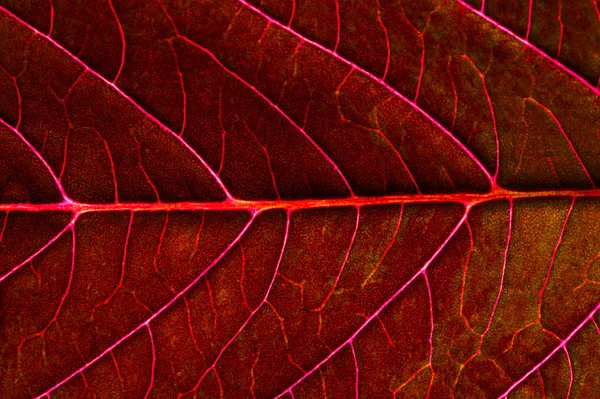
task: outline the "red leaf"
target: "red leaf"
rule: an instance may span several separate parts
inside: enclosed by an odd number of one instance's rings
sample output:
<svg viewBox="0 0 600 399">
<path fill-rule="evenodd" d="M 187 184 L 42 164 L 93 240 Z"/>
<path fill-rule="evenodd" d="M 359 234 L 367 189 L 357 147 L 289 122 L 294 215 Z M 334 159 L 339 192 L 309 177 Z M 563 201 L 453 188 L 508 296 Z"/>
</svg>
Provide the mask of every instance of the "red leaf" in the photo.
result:
<svg viewBox="0 0 600 399">
<path fill-rule="evenodd" d="M 600 100 L 598 88 L 600 26 L 589 3 L 494 1 L 345 2 L 299 1 L 68 0 L 0 1 L 0 387 L 0 397 L 195 397 L 380 398 L 595 397 L 600 389 L 600 315 Z"/>
</svg>

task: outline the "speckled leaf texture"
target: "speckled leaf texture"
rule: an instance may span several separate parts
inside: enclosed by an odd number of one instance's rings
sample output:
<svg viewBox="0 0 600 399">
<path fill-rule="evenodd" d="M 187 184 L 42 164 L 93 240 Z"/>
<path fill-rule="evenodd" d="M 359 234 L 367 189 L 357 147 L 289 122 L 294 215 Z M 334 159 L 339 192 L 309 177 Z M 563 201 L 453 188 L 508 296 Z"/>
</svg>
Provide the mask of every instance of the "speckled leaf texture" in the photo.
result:
<svg viewBox="0 0 600 399">
<path fill-rule="evenodd" d="M 600 13 L 595 0 L 0 0 L 0 398 L 283 398 L 287 399 L 378 398 L 600 398 Z"/>
</svg>

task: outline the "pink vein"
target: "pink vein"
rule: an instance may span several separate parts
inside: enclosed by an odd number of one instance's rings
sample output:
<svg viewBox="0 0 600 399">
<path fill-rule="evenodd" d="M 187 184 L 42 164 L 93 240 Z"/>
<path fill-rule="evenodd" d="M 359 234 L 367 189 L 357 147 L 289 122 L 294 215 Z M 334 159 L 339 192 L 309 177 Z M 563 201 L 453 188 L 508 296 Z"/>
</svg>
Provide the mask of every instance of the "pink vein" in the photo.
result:
<svg viewBox="0 0 600 399">
<path fill-rule="evenodd" d="M 228 342 L 222 347 L 212 364 L 206 370 L 200 378 L 193 390 L 195 391 L 210 371 L 215 369 L 216 365 L 224 353 L 232 343 L 236 340 L 252 319 L 254 316 L 262 307 L 266 302 L 278 275 L 279 268 L 283 258 L 284 252 L 285 251 L 289 234 L 290 220 L 290 214 L 289 210 L 286 214 L 287 218 L 284 239 L 276 266 L 269 286 L 259 305 L 254 309 L 241 326 Z"/>
<path fill-rule="evenodd" d="M 274 173 L 270 156 L 268 151 L 264 144 L 260 141 L 254 132 L 247 124 L 244 120 L 243 122 L 244 126 L 251 135 L 257 144 L 261 149 L 264 155 L 267 166 L 269 170 L 270 175 L 272 184 L 278 200 L 282 200 L 278 189 L 277 180 Z"/>
<path fill-rule="evenodd" d="M 167 309 L 201 280 L 231 249 L 235 245 L 238 243 L 241 238 L 249 228 L 259 212 L 255 212 L 248 222 L 236 237 L 214 261 L 205 269 L 189 284 L 179 292 L 168 302 L 153 314 L 145 321 L 133 329 L 98 355 L 52 387 L 35 398 L 39 399 L 49 394 L 95 363 L 142 328 L 149 326 L 150 322 L 156 318 Z"/>
<path fill-rule="evenodd" d="M 156 353 L 154 340 L 152 332 L 149 323 L 146 325 L 149 336 L 151 347 L 152 356 L 151 373 L 150 381 L 148 389 L 144 398 L 145 399 L 149 397 L 151 391 L 154 384 L 155 369 L 156 361 Z"/>
<path fill-rule="evenodd" d="M 556 58 L 557 60 L 560 56 L 562 45 L 564 33 L 564 23 L 563 25 L 561 14 L 562 16 L 562 2 L 563 1 L 559 0 L 558 9 L 558 14 L 557 18 L 559 23 L 560 31 L 559 36 L 559 40 L 557 48 L 557 53 Z"/>
<path fill-rule="evenodd" d="M 128 228 L 125 239 L 123 254 L 121 266 L 121 272 L 119 281 L 117 285 L 110 295 L 101 303 L 105 305 L 108 304 L 117 293 L 120 288 L 122 287 L 125 275 L 125 267 L 127 263 L 127 259 L 129 244 L 129 240 L 130 240 L 133 222 L 134 216 L 134 212 L 132 211 L 129 219 Z"/>
<path fill-rule="evenodd" d="M 541 310 L 544 292 L 549 281 L 558 250 L 562 242 L 564 234 L 567 224 L 575 203 L 575 198 L 573 197 L 560 231 L 558 239 L 554 249 L 546 277 L 546 278 L 542 287 L 539 294 L 539 317 L 541 320 Z"/>
<path fill-rule="evenodd" d="M 478 355 L 480 353 L 484 338 L 488 331 L 490 330 L 492 322 L 502 294 L 506 271 L 508 253 L 511 239 L 512 235 L 513 221 L 513 202 L 514 201 L 510 200 L 509 205 L 509 220 L 506 246 L 505 246 L 501 277 L 498 291 L 487 326 L 481 336 L 479 346 L 477 353 Z"/>
<path fill-rule="evenodd" d="M 570 398 L 571 388 L 572 390 L 573 378 L 573 369 L 569 353 L 566 347 L 562 349 L 564 350 L 568 362 L 570 374 L 569 384 L 568 391 L 566 397 L 567 399 Z"/>
<path fill-rule="evenodd" d="M 337 52 L 338 47 L 340 42 L 341 28 L 341 20 L 340 11 L 339 0 L 335 0 L 336 18 L 337 29 L 335 46 L 334 47 L 334 53 Z"/>
<path fill-rule="evenodd" d="M 347 263 L 350 254 L 354 245 L 355 240 L 358 231 L 360 218 L 360 207 L 356 207 L 357 214 L 356 215 L 356 219 L 354 231 L 351 238 L 350 243 L 347 250 L 341 267 L 339 271 L 335 281 L 330 290 L 328 294 L 321 304 L 317 310 L 322 311 L 332 295 L 336 288 Z"/>
<path fill-rule="evenodd" d="M 32 260 L 49 247 L 55 242 L 68 230 L 72 229 L 79 215 L 76 215 L 64 228 L 37 251 L 35 252 L 22 262 L 13 268 L 2 276 L 0 276 L 0 282 L 4 281 L 7 278 Z"/>
<path fill-rule="evenodd" d="M 422 273 L 424 278 L 427 290 L 429 306 L 430 320 L 430 329 L 429 344 L 430 348 L 429 355 L 429 366 L 431 367 L 432 375 L 432 380 L 435 373 L 433 369 L 432 359 L 433 357 L 433 338 L 435 325 L 434 325 L 433 302 L 433 298 L 431 288 L 428 277 L 426 271 Z"/>
<path fill-rule="evenodd" d="M 103 142 L 109 161 L 111 167 L 111 171 L 115 196 L 115 203 L 119 203 L 118 189 L 118 185 L 115 166 L 111 151 L 107 141 L 96 129 L 92 129 L 100 138 Z M 66 163 L 66 150 L 65 152 L 63 166 L 61 172 L 61 179 L 63 174 Z M 67 149 L 67 143 L 64 148 Z"/>
<path fill-rule="evenodd" d="M 473 332 L 473 328 L 464 313 L 464 299 L 465 289 L 467 274 L 471 257 L 474 250 L 474 242 L 473 233 L 468 220 L 465 223 L 465 224 L 469 234 L 469 248 L 463 268 L 462 280 L 460 296 L 460 315 L 464 322 L 467 327 Z"/>
<path fill-rule="evenodd" d="M 577 151 L 576 151 L 572 142 L 564 130 L 560 122 L 552 111 L 547 107 L 536 100 L 530 97 L 524 99 L 530 101 L 537 105 L 550 115 L 553 120 L 558 127 L 561 133 L 567 142 L 570 148 L 577 160 L 590 183 L 593 188 L 596 188 L 594 181 L 587 170 L 582 160 Z"/>
<path fill-rule="evenodd" d="M 593 318 L 592 321 L 596 329 L 596 330 L 600 336 L 600 327 Z"/>
<path fill-rule="evenodd" d="M 51 35 L 53 30 L 54 22 L 54 7 L 53 0 L 49 0 L 50 10 L 50 25 L 48 35 Z"/>
<path fill-rule="evenodd" d="M 398 216 L 398 220 L 393 234 L 391 240 L 380 258 L 378 262 L 361 285 L 361 288 L 364 288 L 366 285 L 376 273 L 389 252 L 395 243 L 397 238 L 398 233 L 403 219 L 404 205 L 403 203 L 400 208 L 400 211 Z"/>
<path fill-rule="evenodd" d="M 497 178 L 499 172 L 500 166 L 500 152 L 499 139 L 495 114 L 493 104 L 486 85 L 485 76 L 479 69 L 467 54 L 461 56 L 470 63 L 479 75 L 482 82 L 483 89 L 486 96 L 490 111 L 493 125 L 493 129 L 496 143 L 496 164 L 495 169 L 494 178 Z"/>
<path fill-rule="evenodd" d="M 187 95 L 184 82 L 183 76 L 180 65 L 179 57 L 171 41 L 171 48 L 175 57 L 177 69 L 178 74 L 182 92 L 182 103 L 183 101 L 182 110 L 182 126 L 180 136 L 182 136 L 186 130 L 187 118 Z M 219 172 L 216 173 L 219 175 Z M 219 116 L 220 119 L 220 113 Z M 173 24 L 174 26 L 174 21 Z"/>
<path fill-rule="evenodd" d="M 21 139 L 39 160 L 40 160 L 51 176 L 59 191 L 63 199 L 63 204 L 73 204 L 74 202 L 69 198 L 64 189 L 59 179 L 55 174 L 51 167 L 38 151 L 37 151 L 29 141 L 25 139 L 23 135 L 15 128 L 0 118 L 0 123 L 8 128 Z"/>
<path fill-rule="evenodd" d="M 296 0 L 292 0 L 292 8 L 289 21 L 287 25 L 287 26 L 291 26 L 294 19 L 296 8 Z"/>
<path fill-rule="evenodd" d="M 9 218 L 10 212 L 11 211 L 6 211 L 6 213 L 5 217 L 3 221 L 3 225 L 1 230 L 0 231 L 0 243 L 2 243 L 2 241 L 6 227 Z"/>
<path fill-rule="evenodd" d="M 369 317 L 365 321 L 348 339 L 336 348 L 327 356 L 306 373 L 278 395 L 274 398 L 281 398 L 287 393 L 292 393 L 293 388 L 294 388 L 310 375 L 320 368 L 324 364 L 347 345 L 351 344 L 361 331 L 365 329 L 371 322 L 379 316 L 381 312 L 389 306 L 407 287 L 412 284 L 415 279 L 424 274 L 429 266 L 446 246 L 466 220 L 469 213 L 470 207 L 467 207 L 464 214 L 448 236 L 437 249 L 431 257 L 427 260 L 422 268 L 415 274 L 385 302 Z"/>
<path fill-rule="evenodd" d="M 213 53 L 186 37 L 181 35 L 177 36 L 187 43 L 199 49 L 205 53 L 225 71 L 247 87 L 268 103 L 270 107 L 277 111 L 281 115 L 295 128 L 304 136 L 335 170 L 343 181 L 350 193 L 352 198 L 354 195 L 352 189 L 346 178 L 339 168 L 335 163 L 311 137 L 284 112 L 274 103 L 255 87 L 246 81 L 237 74 L 226 67 Z"/>
<path fill-rule="evenodd" d="M 386 63 L 384 73 L 381 79 L 385 81 L 389 69 L 391 54 L 391 50 L 389 36 L 388 31 L 386 27 L 381 18 L 381 12 L 380 8 L 379 1 L 377 1 L 377 17 L 380 25 L 384 33 L 386 42 L 386 50 L 387 48 L 386 57 Z"/>
<path fill-rule="evenodd" d="M 117 73 L 115 77 L 111 83 L 116 83 L 122 71 L 124 64 L 125 60 L 126 46 L 124 31 L 123 30 L 117 14 L 112 3 L 112 0 L 107 0 L 112 13 L 113 13 L 116 22 L 120 33 L 122 45 L 121 60 L 119 68 Z"/>
<path fill-rule="evenodd" d="M 526 35 L 525 40 L 528 41 L 529 41 L 529 37 L 531 29 L 532 12 L 533 6 L 533 0 L 529 0 L 528 15 L 528 21 Z"/>
<path fill-rule="evenodd" d="M 564 348 L 565 348 L 568 343 L 579 330 L 584 327 L 587 322 L 593 319 L 594 315 L 600 310 L 600 302 L 596 306 L 580 324 L 557 346 L 543 359 L 530 370 L 526 373 L 509 387 L 503 394 L 498 397 L 498 399 L 506 399 L 509 393 L 536 371 L 550 359 L 555 353 Z"/>
<path fill-rule="evenodd" d="M 366 127 L 352 121 L 344 116 L 341 109 L 338 100 L 338 109 L 343 121 L 347 121 L 348 123 L 355 124 L 361 129 L 366 129 L 370 131 L 375 131 L 386 143 L 394 153 L 405 170 L 415 189 L 418 194 L 421 194 L 421 191 L 417 182 L 408 166 L 404 160 L 399 150 L 391 141 L 388 136 L 384 133 L 379 124 L 378 113 L 374 113 L 374 121 L 376 129 Z M 354 71 L 351 69 L 337 88 L 336 94 L 340 92 L 341 89 L 348 80 Z M 385 101 L 389 101 L 389 100 L 394 97 L 390 97 Z"/>
<path fill-rule="evenodd" d="M 384 81 L 373 74 L 354 63 L 341 56 L 336 52 L 329 49 L 317 42 L 303 36 L 294 30 L 282 24 L 245 0 L 237 0 L 246 7 L 267 20 L 268 22 L 277 26 L 295 36 L 301 40 L 312 45 L 322 51 L 332 56 L 345 64 L 367 76 L 410 105 L 438 128 L 445 134 L 458 146 L 463 150 L 472 161 L 476 163 L 489 181 L 493 188 L 496 186 L 495 181 L 483 165 L 472 153 L 467 147 L 463 144 L 442 125 L 417 104 L 409 99 Z"/>
<path fill-rule="evenodd" d="M 543 295 L 550 277 L 553 266 L 555 261 L 556 255 L 561 244 L 563 239 L 564 234 L 569 218 L 574 206 L 575 198 L 573 198 L 562 225 L 557 242 L 554 248 L 547 275 L 539 295 L 539 317 L 541 320 L 541 310 Z M 571 363 L 569 355 L 567 349 L 563 345 L 563 348 L 565 351 L 569 365 L 570 371 L 570 382 L 568 391 L 570 394 L 573 378 L 573 372 Z M 505 397 L 510 390 L 505 393 L 503 397 Z M 517 385 L 514 385 L 510 388 L 512 389 Z M 556 350 L 550 353 L 556 353 Z M 567 398 L 569 398 L 569 394 L 567 394 Z M 536 370 L 533 368 L 532 372 Z"/>
<path fill-rule="evenodd" d="M 403 6 L 401 6 L 402 10 L 403 17 L 404 19 L 416 33 L 419 37 L 421 42 L 421 51 L 420 66 L 420 70 L 415 93 L 414 102 L 417 103 L 420 91 L 421 84 L 424 71 L 425 57 L 425 45 L 424 36 L 410 20 L 407 16 Z M 453 123 L 452 130 L 454 126 Z"/>
<path fill-rule="evenodd" d="M 61 298 L 61 300 L 56 310 L 54 315 L 48 324 L 37 335 L 43 336 L 52 324 L 56 322 L 59 314 L 70 291 L 72 283 L 75 266 L 76 237 L 75 229 L 72 224 L 69 228 L 72 233 L 72 242 L 71 265 L 70 272 L 66 288 Z"/>
<path fill-rule="evenodd" d="M 414 186 L 417 193 L 421 195 L 421 191 L 419 186 L 411 171 L 408 167 L 399 151 L 396 147 L 390 140 L 387 135 L 383 132 L 379 124 L 377 113 L 375 113 L 375 122 L 377 127 L 376 132 L 383 138 L 393 151 L 399 160 L 406 172 L 411 182 Z"/>
<path fill-rule="evenodd" d="M 358 362 L 353 342 L 349 343 L 351 350 L 353 358 L 355 369 L 355 399 L 359 399 L 359 369 Z"/>
<path fill-rule="evenodd" d="M 575 78 L 585 85 L 588 88 L 598 95 L 600 95 L 600 90 L 592 85 L 576 73 L 557 60 L 551 57 L 532 43 L 522 38 L 489 17 L 482 12 L 475 9 L 463 0 L 457 0 L 459 4 L 460 4 L 479 16 L 497 28 L 501 30 L 536 52 L 551 62 L 557 67 Z"/>
<path fill-rule="evenodd" d="M 115 83 L 111 82 L 91 68 L 61 45 L 52 38 L 37 29 L 14 14 L 0 5 L 0 11 L 6 14 L 31 30 L 39 36 L 44 38 L 53 45 L 75 61 L 80 65 L 88 72 L 112 88 L 120 95 L 133 105 L 147 117 L 159 126 L 163 130 L 171 135 L 177 140 L 200 161 L 205 168 L 216 181 L 226 196 L 226 202 L 231 202 L 235 200 L 222 181 L 199 154 L 184 140 L 180 136 L 138 104 L 129 96 L 120 89 Z"/>
</svg>

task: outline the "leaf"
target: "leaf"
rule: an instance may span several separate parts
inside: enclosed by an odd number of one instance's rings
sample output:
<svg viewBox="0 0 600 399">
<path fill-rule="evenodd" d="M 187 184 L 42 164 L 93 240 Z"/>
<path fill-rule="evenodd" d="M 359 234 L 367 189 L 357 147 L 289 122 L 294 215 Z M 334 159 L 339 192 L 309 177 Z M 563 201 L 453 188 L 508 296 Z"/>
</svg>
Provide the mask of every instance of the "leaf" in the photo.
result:
<svg viewBox="0 0 600 399">
<path fill-rule="evenodd" d="M 0 397 L 196 397 L 379 398 L 594 397 L 600 388 L 598 372 L 600 348 L 600 98 L 595 85 L 597 47 L 577 45 L 577 34 L 597 34 L 599 26 L 574 18 L 571 4 L 563 6 L 564 46 L 558 58 L 541 36 L 545 22 L 531 22 L 523 40 L 517 11 L 506 12 L 493 0 L 485 5 L 442 0 L 415 2 L 278 2 L 150 0 L 22 1 L 0 1 L 0 346 Z"/>
</svg>

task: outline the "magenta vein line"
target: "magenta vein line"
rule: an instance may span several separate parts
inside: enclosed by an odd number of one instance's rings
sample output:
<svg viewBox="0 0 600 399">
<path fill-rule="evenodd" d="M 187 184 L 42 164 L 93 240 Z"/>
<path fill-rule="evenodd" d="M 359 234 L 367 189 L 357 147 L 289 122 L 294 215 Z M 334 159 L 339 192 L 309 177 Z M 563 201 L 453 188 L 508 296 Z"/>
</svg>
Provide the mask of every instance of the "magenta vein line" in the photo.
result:
<svg viewBox="0 0 600 399">
<path fill-rule="evenodd" d="M 115 90 L 120 95 L 133 105 L 147 117 L 159 126 L 163 130 L 171 135 L 177 140 L 198 159 L 210 174 L 216 181 L 226 196 L 228 201 L 233 201 L 233 197 L 229 192 L 224 184 L 219 177 L 199 154 L 184 140 L 176 133 L 150 113 L 137 103 L 129 96 L 125 93 L 114 83 L 109 81 L 100 74 L 88 66 L 82 61 L 64 47 L 49 36 L 43 33 L 2 6 L 0 6 L 0 11 L 4 13 L 32 31 L 39 36 L 45 39 L 83 67 L 85 71 L 91 74 Z"/>
<path fill-rule="evenodd" d="M 149 386 L 145 395 L 144 399 L 146 399 L 149 397 L 153 387 L 154 383 L 155 374 L 156 358 L 156 351 L 155 346 L 154 339 L 151 328 L 149 324 L 145 324 L 148 332 L 151 349 L 152 355 L 151 374 L 150 379 Z"/>
<path fill-rule="evenodd" d="M 539 303 L 538 316 L 541 321 L 541 310 L 543 295 L 551 275 L 551 272 L 560 246 L 562 242 L 569 219 L 574 206 L 575 201 L 573 198 L 568 209 L 556 242 L 545 280 L 539 294 Z M 566 346 L 563 346 L 568 362 L 570 371 L 570 383 L 568 391 L 570 394 L 573 378 L 573 372 L 570 358 Z M 519 384 L 524 378 L 513 384 L 509 390 L 505 392 L 501 398 L 505 398 L 507 394 Z M 536 368 L 540 368 L 540 363 L 526 375 L 526 376 L 536 371 Z M 560 347 L 554 350 L 549 356 L 556 352 Z M 569 394 L 567 394 L 566 398 L 569 398 Z M 544 362 L 548 357 L 541 362 Z"/>
<path fill-rule="evenodd" d="M 54 391 L 83 371 L 95 363 L 112 350 L 144 327 L 148 327 L 152 320 L 154 320 L 193 287 L 234 247 L 239 241 L 252 224 L 256 217 L 261 212 L 255 212 L 247 223 L 235 238 L 216 259 L 189 284 L 184 289 L 179 292 L 169 301 L 153 314 L 145 321 L 133 329 L 128 333 L 103 351 L 98 355 L 65 378 L 41 394 L 35 398 L 40 399 Z"/>
<path fill-rule="evenodd" d="M 543 359 L 531 369 L 509 387 L 503 394 L 498 397 L 498 399 L 506 399 L 509 393 L 547 362 L 555 353 L 564 348 L 566 349 L 566 346 L 570 340 L 574 337 L 576 333 L 584 327 L 586 323 L 593 319 L 594 315 L 600 310 L 600 302 L 596 306 L 580 324 L 557 346 Z"/>
<path fill-rule="evenodd" d="M 413 101 L 416 103 L 418 99 L 424 71 L 425 61 L 425 45 L 424 36 L 422 32 L 417 29 L 417 28 L 407 16 L 405 9 L 403 5 L 399 4 L 401 8 L 404 21 L 407 23 L 419 38 L 421 43 L 421 47 L 420 68 L 419 75 L 415 92 L 415 96 Z M 429 22 L 427 22 L 424 30 L 428 28 Z"/>
<path fill-rule="evenodd" d="M 356 207 L 356 218 L 355 227 L 348 247 L 343 261 L 337 276 L 328 294 L 321 304 L 318 309 L 320 312 L 324 308 L 331 297 L 338 285 L 343 272 L 347 263 L 350 254 L 354 246 L 355 241 L 359 227 L 360 217 L 360 207 Z"/>
<path fill-rule="evenodd" d="M 428 267 L 433 262 L 464 223 L 467 218 L 471 208 L 467 207 L 462 217 L 447 237 L 437 249 L 432 256 L 428 259 L 420 270 L 415 274 L 371 315 L 348 339 L 336 348 L 327 356 L 318 363 L 315 366 L 278 395 L 274 399 L 283 397 L 287 392 L 291 393 L 294 388 L 310 375 L 320 368 L 324 364 L 347 345 L 351 344 L 358 335 L 361 332 L 375 319 L 379 316 L 381 312 L 387 308 L 398 296 L 420 276 L 424 274 Z"/>
<path fill-rule="evenodd" d="M 480 71 L 473 61 L 467 56 L 465 56 L 479 74 L 481 79 L 483 88 L 489 107 L 491 115 L 493 125 L 493 129 L 495 138 L 496 150 L 496 157 L 494 178 L 498 178 L 497 177 L 500 171 L 500 141 L 498 132 L 497 125 L 493 103 L 488 91 L 484 72 Z"/>
<path fill-rule="evenodd" d="M 457 0 L 459 4 L 460 4 L 487 21 L 495 27 L 501 30 L 517 40 L 551 62 L 557 67 L 575 78 L 585 85 L 588 88 L 598 95 L 600 95 L 600 90 L 592 85 L 582 77 L 572 70 L 567 67 L 559 61 L 551 57 L 539 48 L 530 42 L 522 38 L 507 28 L 501 25 L 486 15 L 482 12 L 475 9 L 468 4 L 463 0 Z"/>
<path fill-rule="evenodd" d="M 554 58 L 559 59 L 561 52 L 564 34 L 564 24 L 562 20 L 562 0 L 559 0 L 558 7 L 558 12 L 557 19 L 559 23 L 559 26 L 560 30 L 556 56 L 557 57 Z"/>
<path fill-rule="evenodd" d="M 182 136 L 186 130 L 187 120 L 187 95 L 185 87 L 185 83 L 181 69 L 179 57 L 171 41 L 171 48 L 175 58 L 176 62 L 177 72 L 179 79 L 181 88 L 183 105 L 182 106 L 182 125 L 181 129 L 180 136 Z M 220 175 L 220 168 L 216 175 Z M 220 113 L 219 116 L 220 119 Z"/>
<path fill-rule="evenodd" d="M 550 262 L 545 280 L 539 294 L 539 310 L 538 308 L 539 316 L 540 321 L 541 319 L 541 311 L 544 292 L 550 279 L 552 270 L 554 265 L 559 248 L 562 242 L 567 225 L 575 203 L 575 199 L 572 198 L 569 208 L 567 212 L 564 220 L 555 246 L 553 252 Z"/>
<path fill-rule="evenodd" d="M 526 101 L 528 100 L 532 102 L 537 105 L 550 115 L 554 122 L 558 127 L 563 137 L 569 146 L 571 151 L 574 155 L 592 187 L 596 187 L 594 181 L 588 171 L 583 161 L 576 150 L 571 140 L 563 128 L 561 123 L 556 116 L 552 110 L 538 101 L 531 97 L 523 99 Z"/>
<path fill-rule="evenodd" d="M 66 288 L 62 296 L 61 295 L 61 300 L 58 306 L 52 319 L 42 331 L 42 334 L 44 334 L 52 324 L 56 322 L 61 310 L 70 291 L 73 279 L 75 269 L 76 249 L 76 235 L 75 231 L 74 226 L 70 226 L 68 230 L 71 230 L 72 236 L 71 262 L 70 272 Z"/>
<path fill-rule="evenodd" d="M 533 4 L 533 0 L 529 0 L 528 13 L 528 18 L 527 29 L 525 39 L 527 41 L 529 41 L 529 37 L 531 29 L 532 14 Z"/>
<path fill-rule="evenodd" d="M 377 115 L 377 112 L 374 117 L 377 129 L 376 130 L 377 134 L 386 142 L 395 154 L 405 170 L 408 176 L 415 188 L 417 193 L 421 194 L 421 190 L 417 182 L 408 166 L 405 162 L 399 150 L 394 145 L 387 136 L 381 129 Z M 349 73 L 346 79 L 351 75 Z"/>
<path fill-rule="evenodd" d="M 235 200 L 228 202 L 195 202 L 161 203 L 157 202 L 145 203 L 136 202 L 95 204 L 74 202 L 68 203 L 35 204 L 27 203 L 18 203 L 0 204 L 0 212 L 39 212 L 58 211 L 71 212 L 77 215 L 93 212 L 117 212 L 121 211 L 148 212 L 193 211 L 227 211 L 240 210 L 252 212 L 271 209 L 285 209 L 294 210 L 320 208 L 351 207 L 359 207 L 379 205 L 389 205 L 425 203 L 455 203 L 472 206 L 499 200 L 523 200 L 531 198 L 600 198 L 600 189 L 576 189 L 525 191 L 513 191 L 500 189 L 484 193 L 393 194 L 376 197 L 351 197 L 320 199 L 264 200 Z"/>
<path fill-rule="evenodd" d="M 570 356 L 568 351 L 566 347 L 563 349 L 565 353 L 568 362 L 570 374 L 568 391 L 567 392 L 566 399 L 570 398 L 570 395 L 573 383 L 573 368 Z"/>
<path fill-rule="evenodd" d="M 126 45 L 124 32 L 121 24 L 115 9 L 112 3 L 112 0 L 108 0 L 108 3 L 112 13 L 113 13 L 115 20 L 119 30 L 122 44 L 121 59 L 120 65 L 116 75 L 112 82 L 116 84 L 116 83 L 120 76 L 125 62 Z"/>
<path fill-rule="evenodd" d="M 354 346 L 354 345 L 351 341 L 350 346 L 352 355 L 355 368 L 355 399 L 359 399 L 359 369 L 358 362 Z"/>
<path fill-rule="evenodd" d="M 501 277 L 498 291 L 491 313 L 488 323 L 484 331 L 481 336 L 480 340 L 480 344 L 478 349 L 478 353 L 480 352 L 483 341 L 485 336 L 490 329 L 503 291 L 509 250 L 512 236 L 513 222 L 513 211 L 514 207 L 512 199 L 509 203 L 509 216 L 506 246 L 504 251 Z"/>
<path fill-rule="evenodd" d="M 92 129 L 96 134 L 102 141 L 104 145 L 108 159 L 110 164 L 113 183 L 113 186 L 115 198 L 115 203 L 119 203 L 118 186 L 118 181 L 117 181 L 115 165 L 111 151 L 108 142 L 96 129 Z M 65 146 L 65 153 L 63 159 L 63 166 L 61 172 L 61 179 L 64 172 L 65 167 L 66 163 L 67 151 L 68 143 Z"/>
<path fill-rule="evenodd" d="M 227 342 L 221 349 L 213 362 L 206 370 L 200 378 L 194 388 L 193 391 L 197 390 L 201 383 L 211 370 L 215 370 L 217 364 L 224 353 L 229 347 L 239 336 L 250 322 L 255 315 L 263 306 L 266 302 L 277 277 L 287 244 L 289 234 L 290 220 L 290 211 L 286 213 L 286 221 L 285 234 L 278 260 L 269 286 L 259 305 L 253 310 L 233 336 Z"/>
<path fill-rule="evenodd" d="M 380 78 L 349 60 L 343 57 L 336 52 L 329 49 L 317 42 L 303 36 L 299 33 L 274 19 L 256 7 L 250 4 L 245 0 L 237 0 L 243 5 L 265 19 L 270 23 L 277 26 L 282 29 L 295 36 L 304 42 L 308 43 L 332 56 L 340 61 L 370 78 L 379 84 L 411 106 L 450 138 L 455 144 L 461 148 L 472 161 L 476 163 L 494 188 L 496 184 L 495 181 L 482 163 L 473 154 L 467 147 L 463 144 L 439 122 L 435 119 L 416 103 L 411 100 Z"/>
<path fill-rule="evenodd" d="M 366 285 L 373 277 L 377 272 L 391 249 L 394 245 L 396 241 L 399 230 L 402 223 L 404 210 L 404 204 L 402 204 L 399 211 L 398 220 L 390 241 L 379 260 L 372 269 L 361 285 L 361 288 L 364 288 Z"/>
<path fill-rule="evenodd" d="M 101 303 L 105 305 L 109 303 L 123 285 L 124 280 L 125 276 L 125 269 L 127 261 L 129 245 L 129 241 L 131 236 L 132 229 L 134 217 L 134 212 L 131 210 L 130 215 L 129 222 L 124 244 L 123 255 L 121 265 L 121 271 L 119 281 L 118 283 L 111 293 L 111 294 Z M 92 312 L 92 317 L 93 319 L 94 312 Z"/>
<path fill-rule="evenodd" d="M 0 243 L 1 245 L 2 241 L 6 227 L 9 217 L 9 211 L 8 213 L 7 211 L 2 224 L 2 229 L 0 229 Z"/>
<path fill-rule="evenodd" d="M 388 73 L 389 69 L 391 54 L 391 49 L 389 36 L 388 31 L 386 27 L 381 18 L 381 11 L 380 7 L 379 0 L 377 0 L 377 15 L 379 23 L 383 31 L 385 37 L 386 45 L 386 61 L 385 68 L 384 72 L 382 76 L 382 80 L 385 80 Z"/>
<path fill-rule="evenodd" d="M 50 12 L 50 25 L 48 35 L 51 35 L 53 30 L 54 22 L 54 7 L 53 0 L 49 0 Z"/>
<path fill-rule="evenodd" d="M 290 14 L 290 18 L 288 22 L 288 26 L 291 26 L 294 19 L 296 8 L 296 0 L 292 0 L 292 10 Z"/>
<path fill-rule="evenodd" d="M 340 42 L 341 24 L 340 9 L 339 0 L 335 0 L 336 18 L 336 24 L 337 28 L 336 35 L 336 40 L 333 52 L 337 52 L 338 47 Z"/>
<path fill-rule="evenodd" d="M 60 238 L 67 231 L 73 228 L 79 215 L 75 215 L 69 223 L 57 234 L 53 237 L 44 245 L 39 249 L 22 262 L 14 267 L 9 271 L 2 276 L 0 276 L 0 282 L 3 281 L 22 267 L 31 261 L 44 251 Z"/>
<path fill-rule="evenodd" d="M 434 332 L 435 328 L 434 319 L 433 298 L 428 276 L 426 271 L 424 271 L 423 274 L 428 296 L 429 308 L 430 323 L 429 346 L 429 353 L 428 366 L 430 367 L 432 375 L 431 378 L 426 397 L 428 399 L 435 374 L 433 367 L 433 350 L 434 352 L 433 343 Z"/>
<path fill-rule="evenodd" d="M 51 177 L 56 185 L 63 199 L 63 203 L 68 204 L 72 204 L 73 202 L 68 196 L 65 191 L 59 179 L 56 175 L 53 170 L 47 162 L 42 156 L 24 136 L 15 128 L 9 124 L 0 117 L 0 123 L 8 128 L 23 141 L 26 145 L 33 153 L 42 163 L 49 173 Z"/>
</svg>

